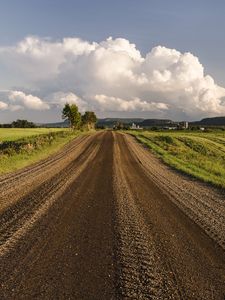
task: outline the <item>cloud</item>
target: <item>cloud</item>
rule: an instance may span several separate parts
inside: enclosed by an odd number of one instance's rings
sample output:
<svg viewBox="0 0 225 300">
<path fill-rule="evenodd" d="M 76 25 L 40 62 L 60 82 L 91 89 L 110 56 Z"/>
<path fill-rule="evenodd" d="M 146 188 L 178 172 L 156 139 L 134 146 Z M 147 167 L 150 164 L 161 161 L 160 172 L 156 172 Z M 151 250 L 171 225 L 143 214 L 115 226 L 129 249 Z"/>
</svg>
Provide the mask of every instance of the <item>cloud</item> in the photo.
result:
<svg viewBox="0 0 225 300">
<path fill-rule="evenodd" d="M 21 109 L 40 110 L 45 110 L 50 108 L 49 104 L 45 102 L 38 97 L 34 96 L 30 94 L 25 94 L 24 92 L 20 91 L 0 91 L 0 95 L 1 95 L 5 98 L 5 102 L 0 102 L 0 109 L 7 109 L 12 111 L 16 111 Z"/>
<path fill-rule="evenodd" d="M 150 117 L 160 116 L 192 119 L 205 116 L 225 114 L 225 89 L 217 85 L 211 76 L 204 74 L 204 68 L 197 57 L 188 52 L 184 53 L 161 46 L 154 47 L 143 57 L 137 47 L 124 38 L 113 39 L 111 37 L 100 43 L 84 41 L 78 38 L 67 38 L 57 41 L 30 36 L 21 41 L 17 45 L 10 47 L 0 47 L 0 69 L 4 70 L 4 79 L 0 83 L 0 87 L 13 90 L 8 97 L 7 105 L 19 105 L 25 109 L 46 110 L 54 106 L 60 108 L 66 102 L 76 103 L 82 111 L 89 109 L 94 109 L 98 112 L 119 112 L 136 113 L 141 115 L 145 112 Z"/>
<path fill-rule="evenodd" d="M 101 108 L 101 110 L 106 111 L 127 111 L 131 112 L 136 111 L 150 111 L 167 110 L 168 106 L 164 103 L 159 103 L 152 102 L 142 101 L 138 98 L 133 99 L 131 100 L 127 100 L 119 98 L 113 97 L 109 97 L 105 95 L 95 95 L 94 99 L 96 106 Z"/>
<path fill-rule="evenodd" d="M 7 103 L 0 101 L 0 110 L 4 110 L 8 108 L 8 107 Z"/>
<path fill-rule="evenodd" d="M 37 97 L 30 94 L 26 95 L 26 94 L 20 91 L 11 91 L 9 95 L 9 100 L 13 103 L 17 103 L 22 105 L 26 108 L 34 110 L 45 110 L 50 108 L 48 104 L 43 102 L 40 98 Z"/>
</svg>

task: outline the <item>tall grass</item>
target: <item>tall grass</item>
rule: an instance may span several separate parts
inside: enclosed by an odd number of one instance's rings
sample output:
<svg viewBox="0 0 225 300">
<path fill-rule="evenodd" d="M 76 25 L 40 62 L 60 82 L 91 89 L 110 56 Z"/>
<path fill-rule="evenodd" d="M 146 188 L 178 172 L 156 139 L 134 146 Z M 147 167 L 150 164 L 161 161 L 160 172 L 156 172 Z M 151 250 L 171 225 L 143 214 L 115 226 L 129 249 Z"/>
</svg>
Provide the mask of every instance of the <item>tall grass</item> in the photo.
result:
<svg viewBox="0 0 225 300">
<path fill-rule="evenodd" d="M 190 132 L 186 131 L 166 132 L 155 132 L 145 131 L 141 132 L 133 131 L 129 132 L 141 142 L 146 145 L 165 162 L 171 166 L 177 169 L 204 181 L 211 183 L 217 186 L 225 188 L 225 133 L 216 131 L 208 133 L 204 132 Z"/>
</svg>

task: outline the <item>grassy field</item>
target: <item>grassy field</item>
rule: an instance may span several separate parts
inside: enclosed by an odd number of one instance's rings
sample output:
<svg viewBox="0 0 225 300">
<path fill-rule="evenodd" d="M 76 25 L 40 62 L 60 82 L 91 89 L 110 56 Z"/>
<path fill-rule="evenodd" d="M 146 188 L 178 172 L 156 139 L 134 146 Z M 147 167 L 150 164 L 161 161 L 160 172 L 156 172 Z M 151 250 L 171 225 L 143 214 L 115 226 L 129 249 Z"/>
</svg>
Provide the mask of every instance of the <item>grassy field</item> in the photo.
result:
<svg viewBox="0 0 225 300">
<path fill-rule="evenodd" d="M 5 141 L 14 141 L 19 139 L 36 135 L 45 134 L 51 132 L 55 132 L 64 130 L 68 130 L 69 129 L 55 128 L 25 128 L 27 129 L 21 128 L 0 128 L 0 142 Z"/>
<path fill-rule="evenodd" d="M 73 131 L 66 129 L 50 129 L 41 128 L 37 129 L 0 129 L 0 137 L 1 147 L 8 142 L 13 142 L 5 149 L 0 149 L 0 174 L 3 174 L 15 171 L 43 159 L 56 152 L 61 148 L 67 143 L 82 133 L 79 131 Z M 14 145 L 15 146 L 22 144 L 22 149 L 14 149 Z"/>
<path fill-rule="evenodd" d="M 225 188 L 225 132 L 221 131 L 208 132 L 193 132 L 185 131 L 163 132 L 143 131 L 141 132 L 133 131 L 128 132 L 135 136 L 137 140 L 146 145 L 166 163 L 175 168 L 202 180 L 213 184 L 217 186 Z"/>
</svg>

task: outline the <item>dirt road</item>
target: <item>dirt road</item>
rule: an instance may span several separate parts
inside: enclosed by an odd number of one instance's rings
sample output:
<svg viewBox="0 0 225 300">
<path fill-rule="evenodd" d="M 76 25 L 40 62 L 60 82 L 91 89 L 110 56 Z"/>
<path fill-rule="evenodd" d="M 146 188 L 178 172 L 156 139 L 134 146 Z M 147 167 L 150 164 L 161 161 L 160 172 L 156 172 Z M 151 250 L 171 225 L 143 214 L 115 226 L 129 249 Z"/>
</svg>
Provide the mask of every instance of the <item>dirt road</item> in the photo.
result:
<svg viewBox="0 0 225 300">
<path fill-rule="evenodd" d="M 225 197 L 224 192 L 206 186 L 174 171 L 164 165 L 131 137 L 120 133 L 102 132 L 78 138 L 56 155 L 16 173 L 0 177 L 0 252 L 1 256 L 0 275 L 1 284 L 0 299 L 157 299 L 224 299 L 225 295 Z"/>
</svg>

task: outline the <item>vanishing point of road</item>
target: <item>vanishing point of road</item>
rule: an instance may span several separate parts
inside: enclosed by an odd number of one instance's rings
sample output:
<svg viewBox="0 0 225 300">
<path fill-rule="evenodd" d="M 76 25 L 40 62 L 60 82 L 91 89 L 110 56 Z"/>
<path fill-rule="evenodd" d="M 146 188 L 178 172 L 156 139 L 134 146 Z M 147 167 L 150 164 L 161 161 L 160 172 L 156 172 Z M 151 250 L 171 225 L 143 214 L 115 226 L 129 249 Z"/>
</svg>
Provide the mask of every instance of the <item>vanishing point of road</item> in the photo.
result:
<svg viewBox="0 0 225 300">
<path fill-rule="evenodd" d="M 93 300 L 124 299 L 224 299 L 225 295 L 225 196 L 223 191 L 208 186 L 175 171 L 165 165 L 129 135 L 108 131 L 88 135 L 80 136 L 56 154 L 42 161 L 17 172 L 0 177 L 0 299 L 88 299 Z"/>
</svg>

